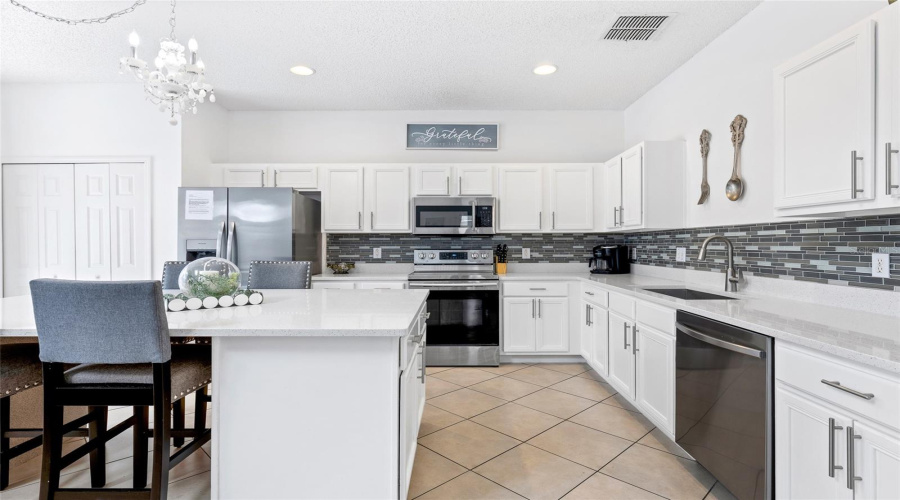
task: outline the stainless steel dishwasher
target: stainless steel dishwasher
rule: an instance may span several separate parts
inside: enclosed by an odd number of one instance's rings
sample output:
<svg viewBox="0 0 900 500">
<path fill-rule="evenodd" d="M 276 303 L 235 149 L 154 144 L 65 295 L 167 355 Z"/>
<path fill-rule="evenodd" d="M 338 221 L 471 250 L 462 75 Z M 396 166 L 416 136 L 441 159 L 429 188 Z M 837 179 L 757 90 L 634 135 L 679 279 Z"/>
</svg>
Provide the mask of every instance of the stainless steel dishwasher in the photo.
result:
<svg viewBox="0 0 900 500">
<path fill-rule="evenodd" d="M 739 499 L 774 499 L 774 475 L 773 338 L 761 334 L 678 310 L 677 316 L 676 365 L 676 442 L 710 472 Z"/>
</svg>

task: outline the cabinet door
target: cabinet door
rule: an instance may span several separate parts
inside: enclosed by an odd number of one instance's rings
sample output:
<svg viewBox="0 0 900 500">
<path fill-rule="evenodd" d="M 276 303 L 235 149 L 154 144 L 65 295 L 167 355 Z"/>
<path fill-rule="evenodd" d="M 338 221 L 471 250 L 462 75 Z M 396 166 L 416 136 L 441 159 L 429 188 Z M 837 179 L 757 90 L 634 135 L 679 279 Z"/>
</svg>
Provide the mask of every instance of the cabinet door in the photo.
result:
<svg viewBox="0 0 900 500">
<path fill-rule="evenodd" d="M 882 138 L 877 145 L 877 149 L 884 147 L 886 156 L 881 162 L 889 173 L 883 173 L 885 183 L 896 187 L 885 187 L 885 193 L 891 195 L 893 201 L 889 206 L 900 204 L 900 5 L 895 4 L 887 9 L 894 11 L 882 16 L 884 21 L 878 23 L 878 72 L 879 78 L 877 102 L 881 103 L 878 108 L 887 110 L 883 119 L 879 113 L 876 133 Z M 881 71 L 883 62 L 890 70 L 890 74 Z"/>
<path fill-rule="evenodd" d="M 593 167 L 589 166 L 554 166 L 550 168 L 549 173 L 550 180 L 549 184 L 551 211 L 551 229 L 557 231 L 588 231 L 593 229 Z"/>
<path fill-rule="evenodd" d="M 74 204 L 74 165 L 70 164 L 33 165 L 38 174 L 38 207 L 39 275 L 43 278 L 75 279 L 75 233 Z"/>
<path fill-rule="evenodd" d="M 404 165 L 397 167 L 375 167 L 367 170 L 369 178 L 366 184 L 368 191 L 365 197 L 367 201 L 369 214 L 368 227 L 370 231 L 381 232 L 410 232 L 410 210 L 409 171 Z"/>
<path fill-rule="evenodd" d="M 788 499 L 851 500 L 854 492 L 846 487 L 846 430 L 853 420 L 825 402 L 796 391 L 776 380 L 774 401 L 775 411 L 775 434 L 777 438 L 775 449 L 776 497 Z M 835 425 L 843 428 L 833 431 L 833 449 L 829 449 L 829 418 L 835 419 Z M 829 457 L 833 457 L 834 464 L 843 468 L 833 471 L 834 478 L 829 476 Z"/>
<path fill-rule="evenodd" d="M 76 280 L 109 280 L 111 276 L 110 251 L 111 247 L 110 232 L 110 219 L 109 164 L 78 164 L 75 169 L 75 199 L 76 255 Z"/>
<path fill-rule="evenodd" d="M 341 289 L 346 290 L 355 288 L 354 282 L 342 281 L 312 281 L 312 289 Z"/>
<path fill-rule="evenodd" d="M 417 354 L 401 372 L 399 393 L 400 397 L 400 407 L 399 411 L 400 417 L 399 429 L 400 443 L 400 498 L 406 498 L 411 478 L 417 443 L 416 435 L 418 431 L 419 401 L 418 395 L 420 382 L 418 378 L 418 363 L 419 357 Z"/>
<path fill-rule="evenodd" d="M 503 351 L 508 352 L 534 352 L 536 347 L 536 299 L 528 298 L 503 298 L 503 317 L 504 342 Z"/>
<path fill-rule="evenodd" d="M 567 298 L 555 297 L 551 298 L 537 298 L 537 337 L 536 351 L 541 352 L 567 352 L 569 348 L 569 310 Z"/>
<path fill-rule="evenodd" d="M 875 60 L 875 23 L 869 18 L 779 65 L 774 72 L 775 132 L 775 207 L 780 208 L 808 206 L 871 199 L 874 195 Z M 853 152 L 861 159 L 852 162 Z"/>
<path fill-rule="evenodd" d="M 110 177 L 110 230 L 111 252 L 111 280 L 134 280 L 149 279 L 151 274 L 151 263 L 148 180 L 145 166 L 141 163 L 115 163 L 109 165 Z"/>
<path fill-rule="evenodd" d="M 592 305 L 586 301 L 582 301 L 581 306 L 580 339 L 580 353 L 587 363 L 591 363 L 592 359 L 593 329 L 590 322 L 590 318 Z"/>
<path fill-rule="evenodd" d="M 450 196 L 451 170 L 451 166 L 439 165 L 437 166 L 419 166 L 413 167 L 415 174 L 415 191 L 417 196 L 428 196 L 432 195 L 439 196 Z"/>
<path fill-rule="evenodd" d="M 359 167 L 332 167 L 326 168 L 323 193 L 323 230 L 337 232 L 361 232 L 363 228 L 363 214 L 364 184 L 363 169 Z"/>
<path fill-rule="evenodd" d="M 223 167 L 223 186 L 228 187 L 266 187 L 267 167 L 260 165 L 236 165 Z"/>
<path fill-rule="evenodd" d="M 636 401 L 639 407 L 665 431 L 670 434 L 674 434 L 674 415 L 675 371 L 674 364 L 675 350 L 675 338 L 640 323 L 636 328 L 637 333 L 635 337 L 636 363 Z"/>
<path fill-rule="evenodd" d="M 622 189 L 622 201 L 619 213 L 620 227 L 642 227 L 643 195 L 643 146 L 637 146 L 622 155 L 621 175 Z"/>
<path fill-rule="evenodd" d="M 592 355 L 593 367 L 600 375 L 608 376 L 609 372 L 609 314 L 607 310 L 593 305 L 590 311 L 590 316 L 593 339 L 592 343 L 593 351 Z"/>
<path fill-rule="evenodd" d="M 493 196 L 493 167 L 490 165 L 468 165 L 457 167 L 457 191 L 460 196 Z"/>
<path fill-rule="evenodd" d="M 406 288 L 406 282 L 402 281 L 379 282 L 369 281 L 359 281 L 356 286 L 357 289 L 368 289 L 372 290 L 377 289 L 402 289 Z"/>
<path fill-rule="evenodd" d="M 38 213 L 38 166 L 26 164 L 20 165 L 7 164 L 2 166 L 3 186 L 3 272 L 4 296 L 28 295 L 30 292 L 29 281 L 40 277 L 38 251 L 39 246 Z"/>
<path fill-rule="evenodd" d="M 635 396 L 635 357 L 633 351 L 633 326 L 631 321 L 613 312 L 609 312 L 609 382 L 622 394 L 634 402 Z"/>
<path fill-rule="evenodd" d="M 290 187 L 295 189 L 308 190 L 314 190 L 318 189 L 318 169 L 314 166 L 296 166 L 281 165 L 268 167 L 271 178 L 268 184 L 274 187 Z"/>
<path fill-rule="evenodd" d="M 499 210 L 500 214 L 499 227 L 500 231 L 540 231 L 542 227 L 542 169 L 538 166 L 501 166 L 499 177 Z"/>
<path fill-rule="evenodd" d="M 621 222 L 619 215 L 619 211 L 622 204 L 622 176 L 621 157 L 618 157 L 606 163 L 605 167 L 606 195 L 604 202 L 605 204 L 606 223 L 605 225 L 607 229 L 614 229 L 620 226 Z"/>
<path fill-rule="evenodd" d="M 855 482 L 856 493 L 854 498 L 869 500 L 883 500 L 900 498 L 900 433 L 882 428 L 864 422 L 854 421 L 853 426 L 855 435 L 860 436 L 855 442 L 854 454 L 855 452 L 855 476 L 862 479 Z"/>
</svg>

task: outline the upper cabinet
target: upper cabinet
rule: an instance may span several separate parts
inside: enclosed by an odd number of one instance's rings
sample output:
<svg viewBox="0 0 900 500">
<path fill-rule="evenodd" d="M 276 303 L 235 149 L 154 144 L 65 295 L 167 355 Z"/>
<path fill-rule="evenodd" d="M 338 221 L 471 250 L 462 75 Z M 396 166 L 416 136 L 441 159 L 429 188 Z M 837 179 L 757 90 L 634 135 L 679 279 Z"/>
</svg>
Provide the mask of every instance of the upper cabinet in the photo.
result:
<svg viewBox="0 0 900 500">
<path fill-rule="evenodd" d="M 333 166 L 325 169 L 323 184 L 322 206 L 323 230 L 327 232 L 361 232 L 365 229 L 363 225 L 364 197 L 364 176 L 362 167 L 352 166 Z"/>
<path fill-rule="evenodd" d="M 407 232 L 411 231 L 409 173 L 408 167 L 400 165 L 398 166 L 382 166 L 366 169 L 366 187 L 364 197 L 369 217 L 367 229 L 374 232 Z"/>
<path fill-rule="evenodd" d="M 222 166 L 223 178 L 222 186 L 227 187 L 267 187 L 267 168 L 265 165 L 243 164 L 229 164 Z"/>
<path fill-rule="evenodd" d="M 890 187 L 898 184 L 898 149 L 900 126 L 900 7 L 892 5 L 786 61 L 774 69 L 774 187 L 776 216 L 810 215 L 900 207 L 900 189 Z"/>
<path fill-rule="evenodd" d="M 547 169 L 549 197 L 550 229 L 554 231 L 591 231 L 594 227 L 594 196 L 593 187 L 594 165 L 552 165 Z"/>
<path fill-rule="evenodd" d="M 604 164 L 606 192 L 604 201 L 604 228 L 611 231 L 678 228 L 684 225 L 684 141 L 656 141 L 640 143 Z"/>
<path fill-rule="evenodd" d="M 493 183 L 494 178 L 493 165 L 477 164 L 459 165 L 455 166 L 439 164 L 440 165 L 424 165 L 412 167 L 414 172 L 415 196 L 494 196 Z"/>
<path fill-rule="evenodd" d="M 222 186 L 227 187 L 289 187 L 300 190 L 319 190 L 318 173 L 318 167 L 314 165 L 298 164 L 219 164 L 212 167 L 222 169 Z"/>
<path fill-rule="evenodd" d="M 268 168 L 269 183 L 266 185 L 274 187 L 289 187 L 300 190 L 316 190 L 319 188 L 318 181 L 318 169 L 316 166 L 283 164 L 285 165 L 270 165 Z"/>
<path fill-rule="evenodd" d="M 504 232 L 585 232 L 595 230 L 594 206 L 595 202 L 594 181 L 596 164 L 521 164 L 517 165 L 502 165 L 498 167 L 499 231 Z"/>
<path fill-rule="evenodd" d="M 543 195 L 543 165 L 529 165 L 503 165 L 499 167 L 499 231 L 504 232 L 538 232 L 544 230 L 542 205 Z"/>
<path fill-rule="evenodd" d="M 323 230 L 327 232 L 397 232 L 401 233 L 410 231 L 410 195 L 409 168 L 404 165 L 377 165 L 364 168 L 360 166 L 330 166 L 324 169 L 323 192 L 322 196 Z"/>
</svg>

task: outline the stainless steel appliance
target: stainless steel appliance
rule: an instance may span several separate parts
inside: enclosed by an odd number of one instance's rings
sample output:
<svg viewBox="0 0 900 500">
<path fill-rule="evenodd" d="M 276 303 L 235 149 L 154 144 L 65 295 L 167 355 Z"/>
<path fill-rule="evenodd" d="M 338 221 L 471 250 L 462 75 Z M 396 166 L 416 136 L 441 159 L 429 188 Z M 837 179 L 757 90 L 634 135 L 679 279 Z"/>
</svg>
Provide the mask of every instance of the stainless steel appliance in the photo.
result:
<svg viewBox="0 0 900 500">
<path fill-rule="evenodd" d="M 242 285 L 246 285 L 247 272 L 251 260 L 311 260 L 313 273 L 321 272 L 321 256 L 322 242 L 320 201 L 290 188 L 179 188 L 178 251 L 178 259 L 190 261 L 207 256 L 218 256 L 233 261 L 242 271 Z"/>
<path fill-rule="evenodd" d="M 774 499 L 773 339 L 767 336 L 688 313 L 679 310 L 676 317 L 676 442 L 706 468 L 738 499 Z"/>
<path fill-rule="evenodd" d="M 625 274 L 630 273 L 630 264 L 628 256 L 629 248 L 625 245 L 600 245 L 593 248 L 592 253 L 593 257 L 589 259 L 589 263 L 590 272 L 594 274 Z"/>
<path fill-rule="evenodd" d="M 426 351 L 426 364 L 430 366 L 499 366 L 500 314 L 499 279 L 493 272 L 492 250 L 417 250 L 414 256 L 414 272 L 409 275 L 409 288 L 414 289 L 428 289 L 427 310 L 428 345 Z"/>
<path fill-rule="evenodd" d="M 415 197 L 412 201 L 412 225 L 414 234 L 464 235 L 469 234 L 495 234 L 495 215 L 496 199 L 489 197 Z"/>
</svg>

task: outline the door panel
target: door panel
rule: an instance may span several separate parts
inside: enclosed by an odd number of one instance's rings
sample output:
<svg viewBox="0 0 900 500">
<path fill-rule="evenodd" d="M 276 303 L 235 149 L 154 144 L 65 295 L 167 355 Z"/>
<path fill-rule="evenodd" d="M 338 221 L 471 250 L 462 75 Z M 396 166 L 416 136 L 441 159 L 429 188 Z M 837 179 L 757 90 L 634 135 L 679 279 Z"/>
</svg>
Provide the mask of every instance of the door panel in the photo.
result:
<svg viewBox="0 0 900 500">
<path fill-rule="evenodd" d="M 609 375 L 609 314 L 608 310 L 593 306 L 590 312 L 591 316 L 593 340 L 592 342 L 593 352 L 592 359 L 595 371 L 605 376 Z"/>
<path fill-rule="evenodd" d="M 269 184 L 273 187 L 289 187 L 295 189 L 310 190 L 314 190 L 318 189 L 318 169 L 314 166 L 295 167 L 285 166 L 270 166 L 269 171 L 272 178 Z"/>
<path fill-rule="evenodd" d="M 371 231 L 406 232 L 410 231 L 410 215 L 409 170 L 405 167 L 377 167 L 368 169 L 369 181 L 367 182 L 368 190 L 366 198 L 368 204 L 369 220 L 365 223 Z"/>
<path fill-rule="evenodd" d="M 617 157 L 609 162 L 605 165 L 606 177 L 606 197 L 605 201 L 606 225 L 606 229 L 613 229 L 619 226 L 621 222 L 618 214 L 622 203 L 622 176 L 621 157 Z"/>
<path fill-rule="evenodd" d="M 670 434 L 674 434 L 674 423 L 675 369 L 674 365 L 675 347 L 675 338 L 641 324 L 637 328 L 636 343 L 636 400 L 639 407 L 654 418 L 664 430 Z"/>
<path fill-rule="evenodd" d="M 493 167 L 490 165 L 467 166 L 457 166 L 457 184 L 458 194 L 462 196 L 493 196 Z"/>
<path fill-rule="evenodd" d="M 359 167 L 331 167 L 326 170 L 322 204 L 323 218 L 323 231 L 361 232 L 364 228 L 362 219 L 364 192 L 364 184 L 363 169 Z"/>
<path fill-rule="evenodd" d="M 31 165 L 38 173 L 38 201 L 39 215 L 38 220 L 39 242 L 39 275 L 43 278 L 75 279 L 75 233 L 74 204 L 74 164 L 49 164 L 47 165 Z"/>
<path fill-rule="evenodd" d="M 609 382 L 622 394 L 630 400 L 635 401 L 635 361 L 632 349 L 632 325 L 630 321 L 614 312 L 609 312 Z"/>
<path fill-rule="evenodd" d="M 593 345 L 593 329 L 590 323 L 591 310 L 592 305 L 586 301 L 582 301 L 581 306 L 580 341 L 580 353 L 587 363 L 591 363 L 592 359 Z"/>
<path fill-rule="evenodd" d="M 593 230 L 593 168 L 589 166 L 565 167 L 551 167 L 550 172 L 551 220 L 551 229 L 560 231 L 571 230 Z"/>
<path fill-rule="evenodd" d="M 534 352 L 536 347 L 536 300 L 529 298 L 504 298 L 503 303 L 503 320 L 504 340 L 503 351 L 508 352 Z"/>
<path fill-rule="evenodd" d="M 881 428 L 864 422 L 854 421 L 854 433 L 861 437 L 855 443 L 855 476 L 863 478 L 855 483 L 856 491 L 855 499 L 876 500 L 900 499 L 900 433 Z"/>
<path fill-rule="evenodd" d="M 642 197 L 643 187 L 643 147 L 639 146 L 623 154 L 621 171 L 622 181 L 622 201 L 619 215 L 622 227 L 641 227 L 642 220 L 643 201 Z"/>
<path fill-rule="evenodd" d="M 110 252 L 111 248 L 110 231 L 110 219 L 109 164 L 80 164 L 75 169 L 75 216 L 76 238 L 76 280 L 109 280 L 111 275 Z"/>
<path fill-rule="evenodd" d="M 500 214 L 499 227 L 501 231 L 540 231 L 542 227 L 542 169 L 538 166 L 500 166 L 499 193 L 499 208 Z"/>
<path fill-rule="evenodd" d="M 431 195 L 444 196 L 450 195 L 451 166 L 418 166 L 414 167 L 416 179 L 416 194 L 419 196 L 427 196 Z"/>
<path fill-rule="evenodd" d="M 144 164 L 138 163 L 114 163 L 109 165 L 110 173 L 110 206 L 111 224 L 110 228 L 111 248 L 111 280 L 139 280 L 151 278 L 151 267 L 149 221 L 149 197 L 147 191 L 148 184 Z"/>
<path fill-rule="evenodd" d="M 568 299 L 564 298 L 537 298 L 537 337 L 536 351 L 541 352 L 567 352 L 569 348 L 569 335 L 568 322 L 569 318 Z"/>
<path fill-rule="evenodd" d="M 259 165 L 247 165 L 245 166 L 233 166 L 225 167 L 223 174 L 223 185 L 226 187 L 266 187 L 267 170 L 265 166 Z"/>
<path fill-rule="evenodd" d="M 3 167 L 3 266 L 4 296 L 26 295 L 30 293 L 29 282 L 33 279 L 40 277 L 38 252 L 39 246 L 38 213 L 38 169 L 36 165 L 19 165 L 7 164 Z"/>
</svg>

